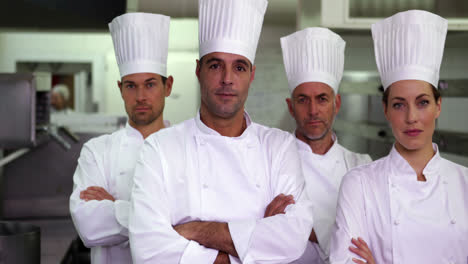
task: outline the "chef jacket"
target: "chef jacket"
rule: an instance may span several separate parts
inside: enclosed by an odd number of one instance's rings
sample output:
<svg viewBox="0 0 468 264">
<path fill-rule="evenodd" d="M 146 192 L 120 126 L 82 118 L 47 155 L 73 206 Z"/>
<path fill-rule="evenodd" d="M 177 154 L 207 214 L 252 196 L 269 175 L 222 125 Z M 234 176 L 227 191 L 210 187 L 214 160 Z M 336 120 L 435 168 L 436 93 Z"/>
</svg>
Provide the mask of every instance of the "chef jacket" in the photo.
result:
<svg viewBox="0 0 468 264">
<path fill-rule="evenodd" d="M 468 168 L 459 165 L 440 157 L 437 145 L 433 144 L 435 154 L 423 170 L 426 182 L 417 181 L 417 175 L 407 161 L 393 148 L 388 156 L 366 165 L 351 170 L 343 179 L 339 195 L 336 221 L 331 242 L 330 263 L 353 263 L 352 258 L 356 256 L 347 249 L 351 244 L 351 238 L 362 237 L 368 244 L 373 254 L 376 263 L 453 263 L 466 264 L 468 259 Z"/>
<path fill-rule="evenodd" d="M 70 200 L 70 212 L 77 231 L 83 242 L 86 246 L 91 248 L 91 263 L 98 263 L 126 264 L 132 263 L 128 241 L 128 222 L 131 188 L 133 184 L 133 177 L 136 161 L 144 139 L 140 132 L 127 123 L 125 128 L 108 135 L 100 136 L 91 140 L 84 144 L 78 161 L 78 165 L 73 178 L 74 183 L 73 190 Z M 114 202 L 107 200 L 98 201 L 94 200 L 86 201 L 80 199 L 80 192 L 91 186 L 98 186 L 103 188 L 115 198 Z M 170 126 L 166 120 L 165 125 Z"/>
<path fill-rule="evenodd" d="M 313 204 L 314 228 L 319 244 L 313 243 L 309 241 L 306 249 L 301 258 L 294 262 L 297 264 L 316 264 L 329 262 L 329 243 L 334 222 L 335 222 L 337 201 L 340 184 L 344 175 L 351 169 L 358 166 L 369 163 L 372 161 L 369 155 L 356 153 L 352 152 L 340 145 L 334 134 L 333 137 L 334 142 L 331 148 L 323 155 L 313 153 L 311 147 L 299 139 L 295 138 L 301 159 L 308 196 Z"/>
<path fill-rule="evenodd" d="M 240 137 L 225 137 L 208 127 L 200 120 L 200 116 L 150 136 L 145 142 L 136 165 L 132 195 L 129 228 L 132 256 L 135 263 L 213 263 L 217 256 L 218 250 L 207 248 L 194 241 L 190 241 L 181 236 L 174 230 L 173 226 L 193 221 L 208 221 L 227 222 L 231 236 L 240 259 L 230 256 L 231 263 L 287 263 L 299 258 L 304 251 L 313 223 L 311 204 L 304 191 L 304 181 L 294 137 L 286 132 L 251 122 L 249 116 L 244 113 L 247 127 Z M 266 207 L 280 193 L 293 195 L 297 202 L 287 207 L 285 213 L 263 219 Z"/>
</svg>

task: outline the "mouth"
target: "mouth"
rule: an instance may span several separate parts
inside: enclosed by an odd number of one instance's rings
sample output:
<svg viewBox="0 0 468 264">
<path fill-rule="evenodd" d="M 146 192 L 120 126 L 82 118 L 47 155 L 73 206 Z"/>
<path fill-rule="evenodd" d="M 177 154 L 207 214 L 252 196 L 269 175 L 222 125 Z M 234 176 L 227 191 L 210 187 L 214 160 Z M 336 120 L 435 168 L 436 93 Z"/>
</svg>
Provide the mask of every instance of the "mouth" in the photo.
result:
<svg viewBox="0 0 468 264">
<path fill-rule="evenodd" d="M 216 96 L 219 97 L 223 99 L 228 99 L 233 98 L 237 95 L 233 93 L 215 93 Z"/>
<path fill-rule="evenodd" d="M 410 130 L 406 130 L 403 132 L 407 135 L 411 137 L 415 137 L 421 134 L 424 131 L 417 129 L 408 129 Z"/>
<path fill-rule="evenodd" d="M 308 126 L 309 125 L 314 126 L 320 125 L 324 122 L 320 120 L 311 120 L 306 122 Z"/>
<path fill-rule="evenodd" d="M 135 112 L 146 112 L 150 110 L 150 109 L 151 108 L 147 107 L 140 106 L 135 108 Z"/>
</svg>

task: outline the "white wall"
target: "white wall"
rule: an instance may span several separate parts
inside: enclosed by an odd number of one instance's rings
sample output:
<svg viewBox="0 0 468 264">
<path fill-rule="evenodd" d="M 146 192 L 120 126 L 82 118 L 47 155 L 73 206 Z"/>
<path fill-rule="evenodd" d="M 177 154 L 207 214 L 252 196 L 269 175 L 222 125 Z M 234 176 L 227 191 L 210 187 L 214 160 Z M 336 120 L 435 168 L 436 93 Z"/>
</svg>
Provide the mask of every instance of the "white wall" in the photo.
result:
<svg viewBox="0 0 468 264">
<path fill-rule="evenodd" d="M 55 32 L 51 33 L 29 32 L 0 32 L 0 72 L 11 73 L 16 72 L 16 63 L 20 61 L 59 62 L 84 62 L 92 64 L 93 101 L 98 104 L 98 111 L 104 114 L 125 115 L 123 103 L 118 89 L 117 82 L 120 77 L 114 53 L 111 37 L 109 33 L 75 33 Z M 199 100 L 196 76 L 194 72 L 195 60 L 198 56 L 198 25 L 196 19 L 171 19 L 168 64 L 168 73 L 173 75 L 175 79 L 174 88 L 174 95 L 169 98 L 166 103 L 166 113 L 165 118 L 174 123 L 179 122 L 195 115 L 198 108 Z"/>
</svg>

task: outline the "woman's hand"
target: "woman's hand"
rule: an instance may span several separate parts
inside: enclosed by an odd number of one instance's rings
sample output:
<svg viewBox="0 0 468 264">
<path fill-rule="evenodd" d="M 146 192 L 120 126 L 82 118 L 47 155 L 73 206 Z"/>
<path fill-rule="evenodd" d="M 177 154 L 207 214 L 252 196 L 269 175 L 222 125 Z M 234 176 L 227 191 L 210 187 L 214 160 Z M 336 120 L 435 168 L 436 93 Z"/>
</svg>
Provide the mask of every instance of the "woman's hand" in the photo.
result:
<svg viewBox="0 0 468 264">
<path fill-rule="evenodd" d="M 366 264 L 364 263 L 371 264 L 375 264 L 375 261 L 373 257 L 372 253 L 367 244 L 363 239 L 359 237 L 358 239 L 353 238 L 351 241 L 352 243 L 355 247 L 351 246 L 350 245 L 349 250 L 362 258 L 366 260 L 366 262 L 363 261 L 355 258 L 353 258 L 353 262 L 360 264 Z"/>
</svg>

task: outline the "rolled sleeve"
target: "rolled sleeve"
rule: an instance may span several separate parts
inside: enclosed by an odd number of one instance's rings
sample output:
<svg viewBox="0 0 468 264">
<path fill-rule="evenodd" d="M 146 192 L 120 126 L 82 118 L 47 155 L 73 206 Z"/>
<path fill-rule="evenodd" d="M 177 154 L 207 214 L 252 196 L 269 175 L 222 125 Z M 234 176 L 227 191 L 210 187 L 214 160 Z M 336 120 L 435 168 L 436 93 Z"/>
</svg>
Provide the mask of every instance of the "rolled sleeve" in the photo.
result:
<svg viewBox="0 0 468 264">
<path fill-rule="evenodd" d="M 217 257 L 219 251 L 207 248 L 206 248 L 194 241 L 189 241 L 188 245 L 187 246 L 184 251 L 179 264 L 205 263 L 214 263 Z"/>
<path fill-rule="evenodd" d="M 304 252 L 312 229 L 313 223 L 312 205 L 307 194 L 304 190 L 304 180 L 294 138 L 291 136 L 287 138 L 278 139 L 271 143 L 274 150 L 271 167 L 271 182 L 273 198 L 282 193 L 287 195 L 292 194 L 296 201 L 294 205 L 289 205 L 286 209 L 284 214 L 280 214 L 254 221 L 236 222 L 229 223 L 229 227 L 234 244 L 243 263 L 289 263 L 299 258 Z"/>
</svg>

